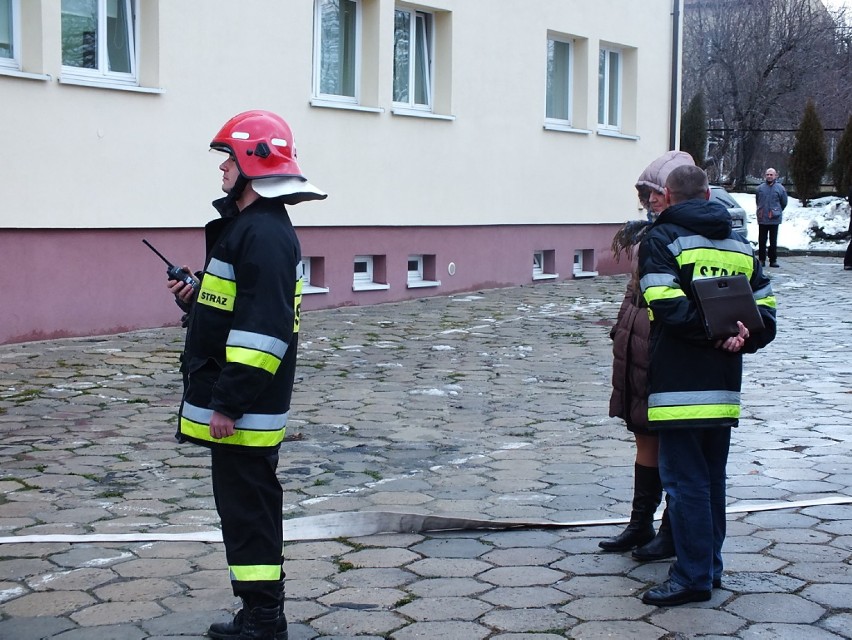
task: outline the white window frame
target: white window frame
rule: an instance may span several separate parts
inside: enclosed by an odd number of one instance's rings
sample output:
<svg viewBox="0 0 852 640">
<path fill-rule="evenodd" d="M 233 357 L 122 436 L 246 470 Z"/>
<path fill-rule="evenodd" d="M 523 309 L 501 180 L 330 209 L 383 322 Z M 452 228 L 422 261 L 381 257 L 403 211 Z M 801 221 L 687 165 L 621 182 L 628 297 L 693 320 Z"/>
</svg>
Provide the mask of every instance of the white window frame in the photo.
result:
<svg viewBox="0 0 852 640">
<path fill-rule="evenodd" d="M 21 68 L 21 58 L 20 54 L 21 48 L 21 42 L 20 5 L 19 0 L 8 0 L 10 8 L 9 25 L 10 33 L 11 57 L 0 57 L 0 70 L 6 70 L 19 71 Z"/>
<path fill-rule="evenodd" d="M 440 286 L 441 282 L 437 280 L 428 280 L 424 278 L 425 270 L 425 256 L 422 254 L 412 254 L 407 257 L 409 265 L 407 271 L 407 288 L 412 288 L 435 287 Z M 411 269 L 410 264 L 412 261 L 417 263 L 416 269 Z M 429 256 L 433 261 L 434 265 L 434 256 Z M 435 270 L 430 268 L 430 272 Z"/>
<path fill-rule="evenodd" d="M 547 261 L 546 254 L 550 253 L 550 260 L 551 264 L 555 261 L 555 257 L 553 254 L 553 250 L 537 250 L 533 252 L 532 280 L 545 280 L 558 278 L 558 274 L 546 271 L 546 267 Z"/>
<path fill-rule="evenodd" d="M 547 51 L 545 73 L 546 77 L 545 110 L 545 124 L 571 126 L 573 117 L 573 85 L 574 79 L 573 66 L 575 54 L 573 38 L 549 36 L 547 40 Z M 566 106 L 567 118 L 558 118 L 547 114 L 551 99 L 551 89 L 555 83 L 551 73 L 551 64 L 555 65 L 555 61 L 551 63 L 551 46 L 555 56 L 556 48 L 555 43 L 567 45 L 567 62 L 565 63 L 566 71 L 565 91 L 562 97 Z"/>
<path fill-rule="evenodd" d="M 313 93 L 314 101 L 345 105 L 360 105 L 360 91 L 362 56 L 361 50 L 362 28 L 362 0 L 349 0 L 355 4 L 354 63 L 353 96 L 322 92 L 322 13 L 323 7 L 329 0 L 315 0 L 314 25 L 313 78 Z"/>
<path fill-rule="evenodd" d="M 389 284 L 373 282 L 374 272 L 374 256 L 370 255 L 359 255 L 354 257 L 353 264 L 353 291 L 382 290 L 389 289 Z M 364 264 L 365 268 L 363 272 L 356 271 L 357 264 Z"/>
<path fill-rule="evenodd" d="M 588 249 L 584 250 L 580 249 L 574 251 L 573 276 L 576 279 L 594 277 L 598 275 L 598 271 L 588 270 L 586 268 L 586 262 L 594 262 L 594 249 Z"/>
<path fill-rule="evenodd" d="M 138 86 L 139 48 L 139 27 L 138 0 L 115 0 L 125 3 L 129 10 L 128 17 L 127 33 L 131 37 L 129 61 L 131 69 L 129 73 L 109 71 L 109 62 L 107 48 L 99 44 L 106 41 L 107 19 L 107 5 L 110 0 L 96 0 L 98 12 L 97 57 L 97 68 L 91 69 L 66 65 L 62 65 L 62 80 L 80 84 L 105 85 L 121 85 Z"/>
<path fill-rule="evenodd" d="M 328 293 L 330 288 L 318 286 L 311 283 L 311 265 L 312 257 L 307 257 L 303 256 L 301 261 L 302 267 L 302 277 L 303 281 L 302 292 L 304 294 L 309 294 Z"/>
<path fill-rule="evenodd" d="M 408 101 L 393 100 L 394 107 L 423 112 L 433 112 L 434 67 L 435 25 L 434 15 L 429 12 L 421 11 L 397 5 L 394 14 L 395 21 L 397 12 L 409 13 L 409 42 L 413 44 L 410 46 L 408 66 Z M 416 102 L 416 75 L 417 57 L 416 53 L 419 40 L 423 40 L 425 45 L 426 65 L 425 80 L 426 104 Z M 422 18 L 422 34 L 418 28 L 418 18 Z M 396 68 L 396 52 L 394 51 L 394 73 Z M 394 49 L 396 48 L 396 42 L 394 42 Z"/>
<path fill-rule="evenodd" d="M 617 48 L 602 46 L 599 52 L 598 118 L 598 129 L 613 131 L 620 131 L 622 124 L 622 107 L 624 56 L 623 51 Z M 613 83 L 611 64 L 612 56 L 616 56 L 618 61 L 617 75 L 614 80 L 614 84 L 617 90 L 617 96 L 615 96 L 615 106 L 616 123 L 610 122 L 610 112 L 613 105 L 613 98 L 611 94 L 611 87 Z"/>
<path fill-rule="evenodd" d="M 423 255 L 409 255 L 408 258 L 407 272 L 408 274 L 407 278 L 409 283 L 421 281 L 423 280 Z M 412 270 L 411 266 L 412 262 L 416 263 L 416 267 Z"/>
</svg>

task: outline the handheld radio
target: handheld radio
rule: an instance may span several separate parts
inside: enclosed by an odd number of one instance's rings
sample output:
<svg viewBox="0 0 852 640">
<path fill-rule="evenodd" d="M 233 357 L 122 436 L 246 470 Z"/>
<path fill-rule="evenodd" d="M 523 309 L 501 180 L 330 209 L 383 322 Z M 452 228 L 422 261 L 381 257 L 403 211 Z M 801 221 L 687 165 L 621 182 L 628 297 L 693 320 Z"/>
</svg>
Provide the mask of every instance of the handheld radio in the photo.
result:
<svg viewBox="0 0 852 640">
<path fill-rule="evenodd" d="M 167 259 L 152 245 L 146 240 L 146 239 L 142 239 L 143 243 L 165 262 L 167 266 L 167 275 L 169 280 L 180 281 L 196 290 L 199 284 L 194 277 L 190 273 L 179 267 L 177 267 Z"/>
</svg>

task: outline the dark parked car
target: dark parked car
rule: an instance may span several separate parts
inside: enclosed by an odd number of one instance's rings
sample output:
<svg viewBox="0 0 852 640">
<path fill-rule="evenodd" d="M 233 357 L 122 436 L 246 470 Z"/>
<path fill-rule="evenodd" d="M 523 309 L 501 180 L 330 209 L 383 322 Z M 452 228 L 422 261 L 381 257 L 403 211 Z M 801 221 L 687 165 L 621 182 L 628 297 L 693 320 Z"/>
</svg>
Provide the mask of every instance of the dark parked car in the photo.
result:
<svg viewBox="0 0 852 640">
<path fill-rule="evenodd" d="M 711 199 L 718 201 L 726 207 L 731 217 L 732 225 L 733 229 L 739 233 L 746 239 L 748 234 L 747 223 L 747 215 L 744 209 L 737 204 L 737 203 L 722 186 L 710 185 Z"/>
</svg>

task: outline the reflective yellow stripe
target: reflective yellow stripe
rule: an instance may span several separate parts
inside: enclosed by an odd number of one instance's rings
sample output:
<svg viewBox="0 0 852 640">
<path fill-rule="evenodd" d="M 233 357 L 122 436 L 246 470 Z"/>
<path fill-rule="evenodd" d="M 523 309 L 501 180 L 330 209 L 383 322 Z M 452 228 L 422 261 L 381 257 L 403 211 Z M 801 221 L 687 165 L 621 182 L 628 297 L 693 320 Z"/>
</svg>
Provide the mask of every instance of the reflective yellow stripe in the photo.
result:
<svg viewBox="0 0 852 640">
<path fill-rule="evenodd" d="M 276 565 L 232 565 L 229 567 L 231 580 L 243 582 L 252 581 L 278 581 L 281 577 L 281 564 Z"/>
<path fill-rule="evenodd" d="M 740 406 L 736 404 L 713 404 L 706 405 L 667 406 L 663 407 L 649 408 L 648 413 L 648 421 L 677 421 L 726 418 L 740 418 Z"/>
<path fill-rule="evenodd" d="M 180 422 L 180 428 L 181 434 L 203 441 L 254 447 L 265 447 L 276 446 L 284 440 L 286 427 L 269 431 L 250 431 L 237 429 L 233 436 L 217 439 L 210 437 L 209 425 L 199 423 L 182 416 Z"/>
<path fill-rule="evenodd" d="M 300 317 L 303 286 L 303 278 L 299 277 L 297 281 L 295 291 L 294 308 L 295 312 L 293 333 L 298 335 L 300 327 Z"/>
<path fill-rule="evenodd" d="M 671 299 L 686 296 L 682 289 L 663 286 L 653 286 L 645 290 L 644 295 L 645 300 L 649 304 L 654 301 L 666 299 Z"/>
<path fill-rule="evenodd" d="M 769 296 L 756 300 L 756 304 L 759 306 L 764 306 L 769 308 L 776 309 L 777 305 L 776 297 L 774 296 Z"/>
<path fill-rule="evenodd" d="M 202 304 L 227 311 L 233 311 L 234 302 L 236 295 L 236 282 L 220 278 L 208 272 L 204 274 L 200 291 L 197 300 Z"/>
<path fill-rule="evenodd" d="M 727 275 L 744 274 L 750 278 L 753 271 L 753 257 L 742 253 L 701 247 L 697 248 L 684 249 L 675 259 L 680 267 L 689 264 L 694 264 L 693 278 L 710 277 Z"/>
<path fill-rule="evenodd" d="M 274 375 L 279 367 L 281 360 L 271 354 L 265 352 L 243 347 L 226 347 L 226 362 L 238 363 L 262 369 Z"/>
</svg>

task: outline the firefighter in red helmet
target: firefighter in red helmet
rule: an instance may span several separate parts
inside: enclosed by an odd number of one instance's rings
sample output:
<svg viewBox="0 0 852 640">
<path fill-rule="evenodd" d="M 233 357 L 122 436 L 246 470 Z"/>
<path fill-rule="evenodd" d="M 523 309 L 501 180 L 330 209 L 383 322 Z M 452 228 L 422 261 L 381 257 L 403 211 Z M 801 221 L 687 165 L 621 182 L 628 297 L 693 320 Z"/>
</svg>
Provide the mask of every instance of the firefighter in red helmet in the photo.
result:
<svg viewBox="0 0 852 640">
<path fill-rule="evenodd" d="M 300 316 L 302 266 L 299 241 L 284 206 L 327 197 L 307 181 L 297 163 L 293 135 L 287 123 L 273 112 L 247 111 L 229 119 L 212 140 L 211 148 L 228 154 L 221 164 L 223 197 L 213 203 L 221 217 L 205 225 L 208 256 L 196 287 L 170 280 L 169 289 L 188 313 L 186 341 L 182 359 L 184 394 L 179 413 L 178 440 L 210 448 L 213 492 L 220 521 L 233 592 L 244 604 L 233 620 L 211 624 L 207 634 L 214 638 L 281 640 L 287 638 L 287 623 L 283 610 L 282 525 L 283 491 L 276 474 L 280 444 L 284 439 L 293 386 Z"/>
</svg>

